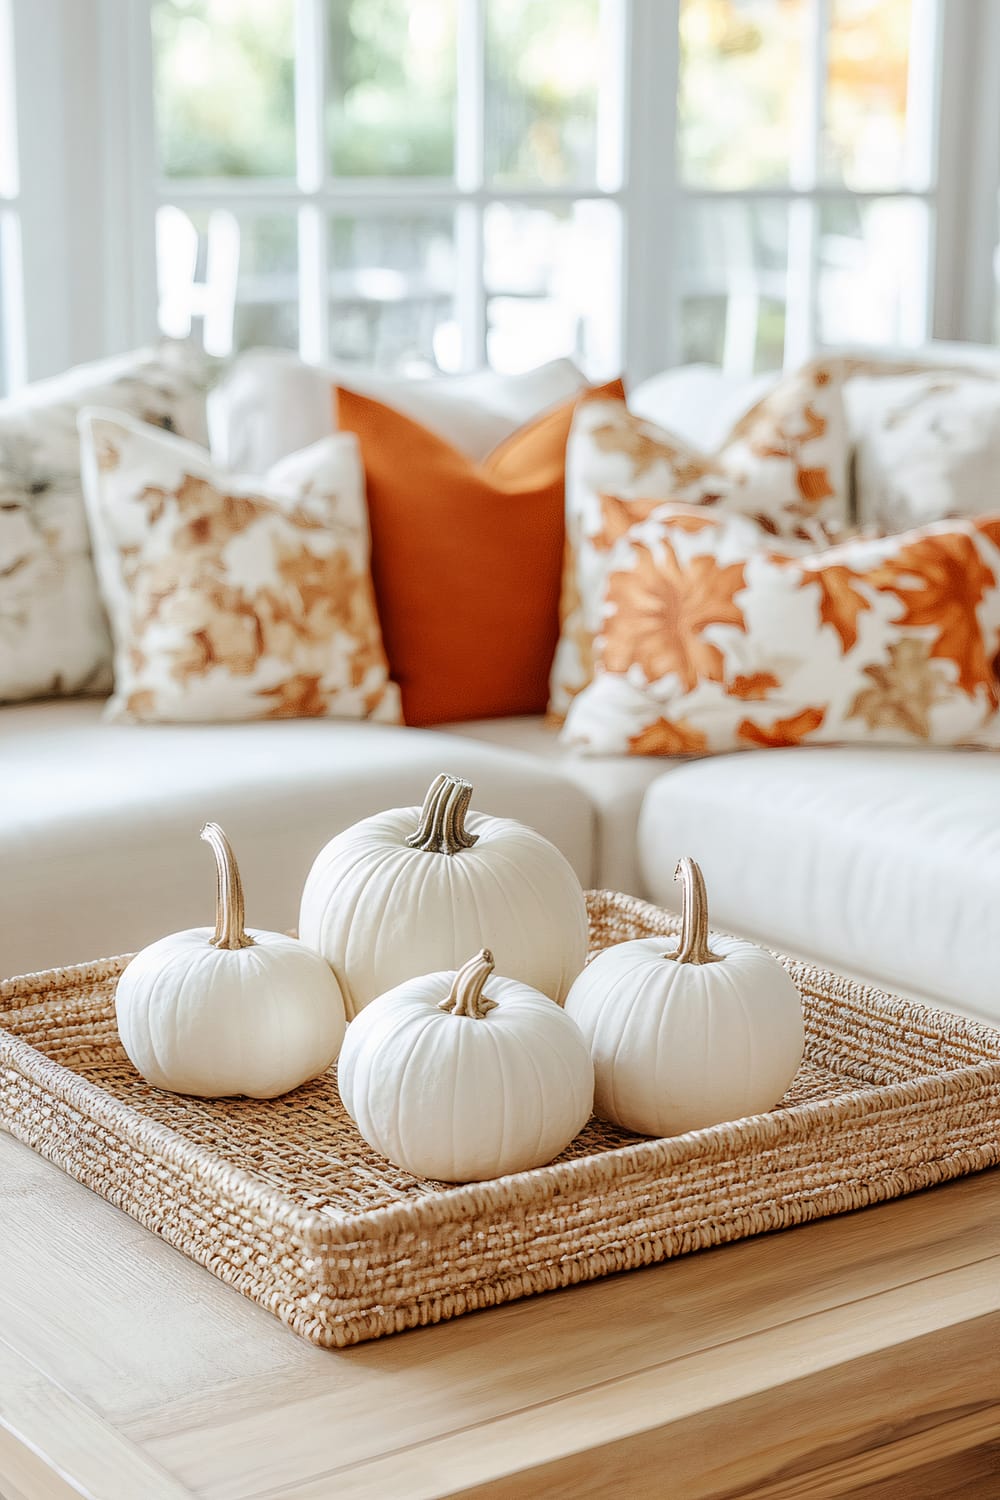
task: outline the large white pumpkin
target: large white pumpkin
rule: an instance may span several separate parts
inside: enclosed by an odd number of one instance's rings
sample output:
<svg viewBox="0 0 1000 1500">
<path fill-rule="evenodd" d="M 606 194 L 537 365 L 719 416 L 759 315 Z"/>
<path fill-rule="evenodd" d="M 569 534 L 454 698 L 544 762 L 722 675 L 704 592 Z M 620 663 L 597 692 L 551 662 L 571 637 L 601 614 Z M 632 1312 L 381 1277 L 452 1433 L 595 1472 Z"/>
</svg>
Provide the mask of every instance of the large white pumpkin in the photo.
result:
<svg viewBox="0 0 1000 1500">
<path fill-rule="evenodd" d="M 343 1103 L 365 1139 L 393 1163 L 418 1176 L 457 1182 L 477 1181 L 544 1165 L 566 1147 L 591 1116 L 594 1075 L 586 1042 L 565 1012 L 539 991 L 509 978 L 493 977 L 493 955 L 485 949 L 457 971 L 431 974 L 403 983 L 368 1006 L 350 1023 L 338 1067 L 338 1085 Z"/>
<path fill-rule="evenodd" d="M 365 819 L 334 838 L 319 854 L 305 883 L 299 915 L 299 938 L 324 956 L 337 974 L 350 1018 L 377 997 L 413 975 L 453 969 L 488 941 L 501 973 L 529 984 L 560 1003 L 586 960 L 587 922 L 583 889 L 567 860 L 546 838 L 517 821 L 468 812 L 473 787 L 459 778 L 440 774 L 430 788 L 422 808 L 394 809 Z"/>
<path fill-rule="evenodd" d="M 705 883 L 694 860 L 682 859 L 676 873 L 683 883 L 682 935 L 679 945 L 670 938 L 651 938 L 622 943 L 600 952 L 574 983 L 565 1006 L 587 1039 L 595 1069 L 595 1113 L 608 1121 L 646 1135 L 669 1136 L 768 1110 L 780 1100 L 802 1061 L 804 1035 L 801 999 L 793 981 L 775 957 L 748 941 L 709 935 Z"/>
<path fill-rule="evenodd" d="M 217 824 L 207 824 L 201 833 L 215 853 L 218 874 L 217 927 L 189 929 L 163 938 L 138 953 L 123 971 L 116 990 L 117 1024 L 123 1047 L 139 1073 L 156 1088 L 204 1097 L 248 1096 L 271 1099 L 324 1072 L 337 1057 L 346 1027 L 345 1010 L 338 983 L 323 959 L 300 942 L 278 933 L 244 928 L 244 900 L 239 871 L 229 842 Z"/>
</svg>

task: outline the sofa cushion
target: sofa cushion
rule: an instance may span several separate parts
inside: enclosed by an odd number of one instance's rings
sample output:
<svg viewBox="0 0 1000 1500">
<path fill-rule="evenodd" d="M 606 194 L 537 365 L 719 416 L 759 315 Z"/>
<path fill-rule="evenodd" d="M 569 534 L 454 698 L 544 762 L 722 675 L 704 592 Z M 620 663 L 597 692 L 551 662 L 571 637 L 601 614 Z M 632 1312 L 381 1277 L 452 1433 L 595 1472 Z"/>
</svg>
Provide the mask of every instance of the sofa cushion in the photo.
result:
<svg viewBox="0 0 1000 1500">
<path fill-rule="evenodd" d="M 647 788 L 668 769 L 684 764 L 680 761 L 669 762 L 641 757 L 578 757 L 560 744 L 557 727 L 540 717 L 515 717 L 465 722 L 441 726 L 447 732 L 485 742 L 522 757 L 530 757 L 579 787 L 590 798 L 595 815 L 594 885 L 642 896 L 644 890 L 638 860 L 636 834 L 642 801 Z"/>
<path fill-rule="evenodd" d="M 217 373 L 217 364 L 192 346 L 165 340 L 157 347 L 78 368 L 32 386 L 0 404 L 0 703 L 45 695 L 100 690 L 110 685 L 111 647 L 92 564 L 81 482 L 77 413 L 82 405 L 99 404 L 132 414 L 198 442 L 206 441 L 205 391 Z"/>
<path fill-rule="evenodd" d="M 672 368 L 650 377 L 629 391 L 628 408 L 638 417 L 669 430 L 704 451 L 712 452 L 722 444 L 733 425 L 754 405 L 774 388 L 782 377 L 777 373 L 767 373 L 747 378 L 731 374 L 716 366 L 701 363 Z"/>
<path fill-rule="evenodd" d="M 702 865 L 708 890 L 712 925 L 869 976 L 889 989 L 899 988 L 999 1024 L 1000 1000 L 1000 758 L 987 752 L 851 748 L 772 751 L 693 762 L 654 783 L 647 794 L 640 821 L 639 848 L 642 870 L 652 899 L 675 910 L 680 904 L 673 874 L 678 857 L 691 854 Z"/>
<path fill-rule="evenodd" d="M 720 445 L 729 429 L 745 412 L 779 383 L 781 376 L 777 371 L 750 376 L 735 374 L 709 364 L 700 363 L 674 367 L 647 378 L 629 391 L 628 408 L 640 417 L 666 428 L 709 451 Z M 845 389 L 847 426 L 850 438 L 857 436 L 851 417 L 864 415 L 850 398 L 854 382 L 850 371 L 865 370 L 864 380 L 878 369 L 898 371 L 951 369 L 968 370 L 1000 376 L 1000 350 L 990 346 L 929 340 L 920 349 L 847 347 L 827 351 L 827 357 L 846 360 L 849 380 Z"/>
<path fill-rule="evenodd" d="M 980 371 L 961 372 L 941 370 L 881 379 L 860 377 L 847 383 L 845 398 L 855 442 L 855 476 L 859 522 L 888 531 L 899 531 L 946 517 L 984 514 L 997 508 L 997 475 L 1000 470 L 1000 379 Z"/>
<path fill-rule="evenodd" d="M 479 460 L 519 426 L 552 405 L 570 398 L 585 382 L 570 359 L 555 360 L 523 374 L 507 376 L 486 370 L 467 375 L 420 379 L 393 377 L 348 362 L 317 368 L 287 351 L 255 348 L 238 356 L 229 375 L 209 397 L 208 414 L 213 457 L 226 466 L 250 473 L 262 472 L 284 457 L 335 430 L 334 386 L 343 384 L 400 411 L 434 431 L 470 457 Z"/>
<path fill-rule="evenodd" d="M 214 877 L 197 832 L 207 818 L 221 822 L 236 848 L 246 886 L 249 921 L 258 926 L 284 929 L 296 923 L 300 889 L 313 858 L 326 840 L 358 819 L 389 806 L 418 804 L 434 775 L 445 769 L 473 781 L 475 808 L 525 821 L 556 842 L 586 885 L 594 880 L 594 813 L 584 791 L 538 763 L 456 736 L 362 723 L 303 720 L 221 726 L 124 726 L 102 722 L 100 700 L 79 699 L 11 707 L 2 716 L 4 794 L 0 822 L 0 973 L 9 974 L 131 950 L 173 930 L 202 924 L 212 917 Z"/>
</svg>

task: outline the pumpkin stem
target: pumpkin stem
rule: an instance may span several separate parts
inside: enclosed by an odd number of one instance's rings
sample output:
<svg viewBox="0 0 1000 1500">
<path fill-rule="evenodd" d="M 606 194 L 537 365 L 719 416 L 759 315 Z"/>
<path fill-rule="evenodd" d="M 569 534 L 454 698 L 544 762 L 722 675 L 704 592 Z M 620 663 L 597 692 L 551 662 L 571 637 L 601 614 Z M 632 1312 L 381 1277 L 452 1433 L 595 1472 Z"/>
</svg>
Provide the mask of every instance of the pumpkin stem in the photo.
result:
<svg viewBox="0 0 1000 1500">
<path fill-rule="evenodd" d="M 447 855 L 454 855 L 473 846 L 478 841 L 478 835 L 469 833 L 464 826 L 469 807 L 473 789 L 471 784 L 463 779 L 441 773 L 435 779 L 425 797 L 417 830 L 405 840 L 407 847 Z"/>
<path fill-rule="evenodd" d="M 245 905 L 241 878 L 232 848 L 223 830 L 216 823 L 206 823 L 201 831 L 200 837 L 210 844 L 216 859 L 217 873 L 217 896 L 215 932 L 210 942 L 219 949 L 234 950 L 254 946 L 254 939 L 244 931 Z"/>
<path fill-rule="evenodd" d="M 677 951 L 666 956 L 679 963 L 699 965 L 722 961 L 722 956 L 713 952 L 708 945 L 708 906 L 705 882 L 699 865 L 690 857 L 682 857 L 676 866 L 674 878 L 682 883 L 682 925 L 680 943 Z"/>
<path fill-rule="evenodd" d="M 448 997 L 439 1003 L 438 1008 L 457 1016 L 482 1019 L 496 1006 L 497 1002 L 484 996 L 482 992 L 485 984 L 495 967 L 492 953 L 484 948 L 456 972 Z"/>
</svg>

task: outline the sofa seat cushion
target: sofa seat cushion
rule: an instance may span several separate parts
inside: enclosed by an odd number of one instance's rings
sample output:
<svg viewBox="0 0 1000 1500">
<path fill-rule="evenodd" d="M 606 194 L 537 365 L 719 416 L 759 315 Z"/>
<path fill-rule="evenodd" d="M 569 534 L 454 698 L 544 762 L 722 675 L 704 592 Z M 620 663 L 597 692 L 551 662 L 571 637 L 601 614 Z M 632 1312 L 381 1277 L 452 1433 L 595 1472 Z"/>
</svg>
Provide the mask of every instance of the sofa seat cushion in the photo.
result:
<svg viewBox="0 0 1000 1500">
<path fill-rule="evenodd" d="M 594 885 L 642 896 L 643 888 L 637 853 L 637 827 L 644 794 L 653 782 L 684 762 L 640 757 L 579 757 L 560 744 L 558 728 L 539 717 L 513 717 L 466 722 L 443 726 L 450 733 L 485 742 L 540 762 L 580 788 L 591 801 L 595 815 Z"/>
<path fill-rule="evenodd" d="M 779 749 L 700 761 L 658 780 L 647 793 L 639 825 L 640 864 L 652 899 L 675 910 L 680 902 L 672 874 L 678 857 L 690 854 L 702 864 L 708 889 L 712 924 L 865 976 L 889 989 L 900 989 L 1000 1024 L 1000 757 L 983 752 L 921 749 Z"/>
<path fill-rule="evenodd" d="M 453 735 L 365 723 L 306 720 L 231 725 L 125 726 L 102 722 L 100 701 L 77 699 L 7 708 L 0 719 L 0 754 L 4 784 L 0 837 L 0 973 L 6 975 L 133 950 L 170 931 L 212 921 L 215 878 L 198 834 L 203 821 L 214 819 L 226 829 L 240 858 L 251 924 L 283 930 L 295 924 L 301 887 L 312 860 L 327 839 L 360 818 L 394 805 L 418 804 L 434 774 L 445 770 L 468 778 L 475 786 L 474 806 L 497 815 L 515 817 L 538 829 L 560 847 L 586 885 L 594 881 L 594 811 L 585 791 L 542 763 Z"/>
</svg>

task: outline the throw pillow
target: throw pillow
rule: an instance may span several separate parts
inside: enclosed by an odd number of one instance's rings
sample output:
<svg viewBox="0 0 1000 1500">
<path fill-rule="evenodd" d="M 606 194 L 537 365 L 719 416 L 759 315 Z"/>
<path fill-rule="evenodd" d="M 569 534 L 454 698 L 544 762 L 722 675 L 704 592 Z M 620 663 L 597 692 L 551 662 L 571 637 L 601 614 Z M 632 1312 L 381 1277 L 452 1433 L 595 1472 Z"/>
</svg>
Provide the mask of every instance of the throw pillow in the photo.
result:
<svg viewBox="0 0 1000 1500">
<path fill-rule="evenodd" d="M 543 712 L 556 638 L 564 533 L 564 476 L 566 443 L 575 403 L 567 402 L 515 433 L 479 465 L 428 429 L 378 402 L 341 388 L 337 395 L 341 426 L 357 435 L 364 461 L 372 539 L 372 570 L 390 669 L 401 690 L 405 722 L 415 725 Z M 602 392 L 621 393 L 617 381 Z"/>
<path fill-rule="evenodd" d="M 590 401 L 580 406 L 567 447 L 567 551 L 560 609 L 561 632 L 550 684 L 550 712 L 560 720 L 574 697 L 589 681 L 593 670 L 593 642 L 599 623 L 612 530 L 615 535 L 664 501 L 691 503 L 749 515 L 773 535 L 825 543 L 848 527 L 848 469 L 840 372 L 836 362 L 814 361 L 780 382 L 737 421 L 722 446 L 710 455 L 631 413 L 622 402 Z M 613 520 L 603 497 L 619 501 Z"/>
<path fill-rule="evenodd" d="M 77 414 L 82 405 L 95 404 L 129 412 L 198 441 L 205 441 L 205 394 L 218 365 L 189 344 L 164 341 L 156 348 L 82 367 L 34 385 L 0 403 L 0 702 L 67 694 L 108 692 L 111 684 L 111 646 L 91 558 L 81 481 Z"/>
<path fill-rule="evenodd" d="M 598 673 L 572 705 L 564 729 L 565 741 L 591 753 L 698 754 L 766 746 L 851 742 L 923 745 L 996 744 L 998 692 L 995 667 L 1000 638 L 1000 518 L 990 522 L 952 521 L 890 538 L 852 540 L 813 556 L 764 550 L 760 530 L 749 520 L 723 518 L 688 507 L 665 506 L 623 533 L 610 550 Z"/>
<path fill-rule="evenodd" d="M 116 413 L 88 409 L 80 417 L 84 481 L 98 572 L 115 644 L 115 692 L 107 711 L 111 718 L 156 722 L 318 717 L 399 719 L 398 692 L 389 680 L 372 592 L 363 479 L 356 443 L 349 435 L 334 435 L 279 464 L 263 479 L 235 477 L 215 467 L 204 450 Z"/>
<path fill-rule="evenodd" d="M 855 472 L 860 521 L 895 532 L 950 516 L 988 513 L 997 507 L 997 477 L 1000 472 L 1000 380 L 985 373 L 938 370 L 887 378 L 856 378 L 848 382 L 845 392 L 851 426 L 856 438 Z"/>
<path fill-rule="evenodd" d="M 315 367 L 286 351 L 253 349 L 239 356 L 227 376 L 212 393 L 208 406 L 213 458 L 240 472 L 262 473 L 278 460 L 332 432 L 338 425 L 332 390 L 339 383 L 404 413 L 473 458 L 480 459 L 527 421 L 554 404 L 571 398 L 585 383 L 570 359 L 556 360 L 521 375 L 507 376 L 488 370 L 467 375 L 420 378 L 393 377 L 350 365 Z"/>
</svg>

